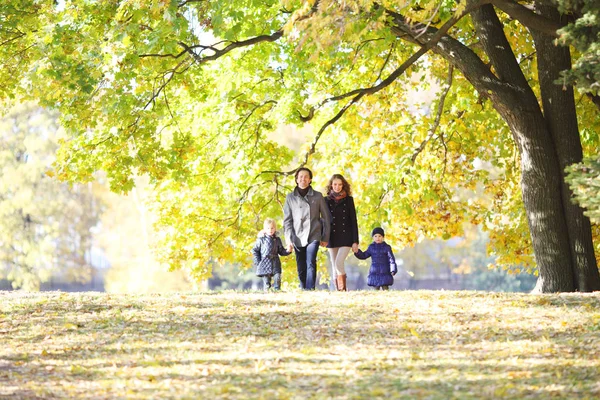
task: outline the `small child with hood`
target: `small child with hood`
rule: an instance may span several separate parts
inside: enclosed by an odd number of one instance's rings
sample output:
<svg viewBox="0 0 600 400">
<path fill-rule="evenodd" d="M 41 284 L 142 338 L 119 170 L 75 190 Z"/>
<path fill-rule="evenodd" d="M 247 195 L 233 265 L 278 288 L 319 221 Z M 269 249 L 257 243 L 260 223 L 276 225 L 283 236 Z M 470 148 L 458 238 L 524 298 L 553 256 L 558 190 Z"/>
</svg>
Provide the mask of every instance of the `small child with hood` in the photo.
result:
<svg viewBox="0 0 600 400">
<path fill-rule="evenodd" d="M 358 259 L 364 260 L 371 257 L 372 261 L 368 276 L 367 282 L 368 286 L 375 287 L 376 290 L 387 290 L 393 284 L 394 280 L 393 276 L 397 273 L 397 267 L 394 255 L 390 246 L 384 240 L 384 230 L 380 227 L 376 227 L 372 232 L 373 243 L 370 244 L 364 253 L 359 248 L 355 255 Z"/>
<path fill-rule="evenodd" d="M 280 238 L 276 232 L 276 221 L 268 217 L 264 222 L 264 229 L 260 232 L 256 242 L 252 250 L 254 264 L 257 276 L 262 277 L 265 291 L 271 289 L 271 279 L 274 278 L 273 287 L 274 290 L 280 290 L 281 286 L 281 276 L 282 270 L 279 255 L 286 256 L 292 253 L 285 249 Z"/>
</svg>

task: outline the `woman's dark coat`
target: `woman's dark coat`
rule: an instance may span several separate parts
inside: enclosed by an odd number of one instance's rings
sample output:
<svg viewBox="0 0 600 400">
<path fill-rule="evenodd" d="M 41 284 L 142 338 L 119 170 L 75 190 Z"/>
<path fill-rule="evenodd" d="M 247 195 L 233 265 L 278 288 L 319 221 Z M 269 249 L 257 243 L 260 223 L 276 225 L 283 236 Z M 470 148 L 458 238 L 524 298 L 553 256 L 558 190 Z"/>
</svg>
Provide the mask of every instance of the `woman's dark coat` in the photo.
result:
<svg viewBox="0 0 600 400">
<path fill-rule="evenodd" d="M 355 206 L 352 196 L 348 196 L 336 202 L 336 201 L 328 197 L 326 199 L 327 206 L 330 212 L 331 225 L 329 241 L 327 246 L 328 248 L 347 247 L 351 247 L 355 243 L 359 243 L 357 219 Z"/>
<path fill-rule="evenodd" d="M 270 236 L 261 231 L 252 250 L 254 264 L 257 276 L 270 276 L 276 274 L 281 273 L 281 263 L 278 255 L 285 256 L 292 254 L 284 248 L 281 239 L 276 235 Z"/>
<path fill-rule="evenodd" d="M 386 242 L 378 243 L 371 243 L 365 252 L 359 250 L 355 255 L 356 257 L 363 260 L 371 257 L 372 261 L 367 281 L 368 286 L 389 286 L 393 284 L 394 280 L 392 273 L 397 274 L 397 268 L 394 255 L 390 246 Z"/>
</svg>

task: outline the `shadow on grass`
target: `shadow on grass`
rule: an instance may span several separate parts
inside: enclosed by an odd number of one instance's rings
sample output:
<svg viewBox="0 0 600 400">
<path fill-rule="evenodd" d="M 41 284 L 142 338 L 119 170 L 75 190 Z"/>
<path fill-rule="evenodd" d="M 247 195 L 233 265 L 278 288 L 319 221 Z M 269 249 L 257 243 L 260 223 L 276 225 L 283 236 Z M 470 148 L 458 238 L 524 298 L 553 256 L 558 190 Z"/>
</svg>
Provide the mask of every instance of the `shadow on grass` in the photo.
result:
<svg viewBox="0 0 600 400">
<path fill-rule="evenodd" d="M 346 298 L 322 296 L 327 307 L 304 303 L 311 294 L 299 294 L 287 299 L 249 293 L 230 300 L 227 294 L 177 297 L 166 303 L 153 297 L 130 306 L 126 297 L 109 306 L 93 302 L 89 307 L 68 302 L 17 307 L 11 322 L 3 321 L 0 341 L 20 345 L 4 349 L 0 358 L 0 387 L 14 381 L 26 398 L 31 391 L 19 377 L 42 377 L 50 383 L 45 393 L 43 381 L 30 383 L 42 399 L 55 393 L 64 398 L 63 382 L 78 386 L 83 382 L 105 382 L 111 396 L 118 396 L 123 380 L 136 380 L 131 390 L 134 396 L 153 398 L 208 396 L 224 396 L 229 389 L 237 397 L 356 398 L 390 397 L 419 398 L 521 398 L 572 397 L 578 392 L 597 393 L 600 373 L 593 354 L 582 356 L 596 341 L 600 333 L 590 331 L 587 340 L 573 341 L 581 332 L 572 332 L 562 325 L 539 326 L 524 319 L 529 329 L 514 324 L 505 332 L 499 323 L 503 317 L 476 307 L 469 309 L 449 305 L 450 311 L 427 309 L 416 312 L 407 307 L 394 311 L 379 304 L 361 304 L 362 294 L 353 294 L 356 305 Z M 495 305 L 501 311 L 515 306 L 530 311 L 531 306 L 545 307 L 549 315 L 560 316 L 555 309 L 566 307 L 552 296 L 500 297 Z M 598 303 L 594 301 L 569 301 L 570 306 L 586 308 Z M 162 386 L 165 381 L 177 389 L 175 393 Z M 436 294 L 424 304 L 439 301 Z M 548 298 L 549 304 L 535 303 Z"/>
</svg>

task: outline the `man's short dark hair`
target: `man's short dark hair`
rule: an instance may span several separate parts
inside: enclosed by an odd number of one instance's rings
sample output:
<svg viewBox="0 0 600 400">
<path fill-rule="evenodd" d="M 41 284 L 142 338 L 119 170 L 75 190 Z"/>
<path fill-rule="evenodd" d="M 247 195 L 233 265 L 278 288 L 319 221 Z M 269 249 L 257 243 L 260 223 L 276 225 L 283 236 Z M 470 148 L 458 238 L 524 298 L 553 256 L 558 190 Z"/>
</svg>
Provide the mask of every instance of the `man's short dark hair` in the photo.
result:
<svg viewBox="0 0 600 400">
<path fill-rule="evenodd" d="M 297 181 L 298 176 L 301 171 L 307 171 L 311 180 L 313 179 L 313 175 L 311 170 L 305 167 L 300 167 L 295 173 L 295 181 Z"/>
</svg>

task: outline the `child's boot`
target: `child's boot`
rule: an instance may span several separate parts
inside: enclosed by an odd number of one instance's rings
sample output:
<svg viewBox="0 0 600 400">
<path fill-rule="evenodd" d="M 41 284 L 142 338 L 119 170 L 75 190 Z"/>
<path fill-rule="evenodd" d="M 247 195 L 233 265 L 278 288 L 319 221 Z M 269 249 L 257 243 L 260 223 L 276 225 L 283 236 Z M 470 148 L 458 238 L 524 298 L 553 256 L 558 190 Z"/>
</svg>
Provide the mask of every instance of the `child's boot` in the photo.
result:
<svg viewBox="0 0 600 400">
<path fill-rule="evenodd" d="M 273 286 L 274 290 L 279 291 L 281 287 L 281 274 L 274 274 L 274 282 Z"/>
<path fill-rule="evenodd" d="M 263 279 L 264 291 L 268 291 L 271 287 L 271 277 L 269 276 L 263 276 Z"/>
</svg>

